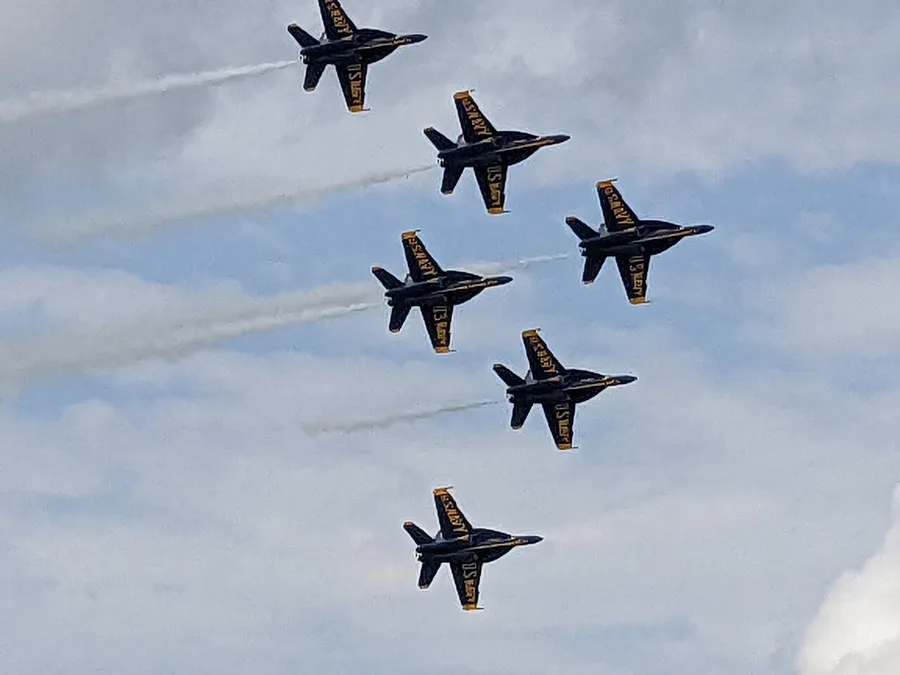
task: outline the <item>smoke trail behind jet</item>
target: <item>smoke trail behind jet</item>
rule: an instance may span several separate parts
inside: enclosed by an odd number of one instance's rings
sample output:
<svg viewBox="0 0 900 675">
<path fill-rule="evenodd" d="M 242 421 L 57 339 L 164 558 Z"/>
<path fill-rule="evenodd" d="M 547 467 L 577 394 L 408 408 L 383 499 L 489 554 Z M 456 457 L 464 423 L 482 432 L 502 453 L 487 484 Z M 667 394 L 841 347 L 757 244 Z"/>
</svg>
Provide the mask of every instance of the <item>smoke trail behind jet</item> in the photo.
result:
<svg viewBox="0 0 900 675">
<path fill-rule="evenodd" d="M 356 179 L 317 187 L 303 187 L 251 194 L 242 198 L 202 204 L 182 204 L 159 211 L 95 217 L 79 220 L 64 221 L 36 227 L 35 234 L 42 239 L 58 244 L 74 243 L 82 239 L 97 237 L 129 237 L 139 234 L 145 234 L 161 228 L 192 220 L 233 215 L 276 207 L 283 207 L 306 203 L 334 194 L 387 183 L 435 168 L 435 164 L 373 174 Z"/>
<path fill-rule="evenodd" d="M 302 426 L 305 433 L 310 436 L 318 436 L 328 434 L 344 435 L 366 431 L 383 430 L 402 423 L 411 423 L 445 414 L 480 408 L 489 405 L 498 404 L 497 400 L 482 400 L 473 402 L 445 405 L 429 409 L 405 412 L 384 417 L 351 421 L 319 422 Z"/>
<path fill-rule="evenodd" d="M 483 276 L 491 276 L 528 268 L 532 266 L 561 260 L 568 259 L 571 255 L 564 253 L 539 256 L 512 261 L 475 263 L 463 268 Z"/>
<path fill-rule="evenodd" d="M 100 330 L 62 332 L 44 340 L 34 339 L 0 343 L 0 386 L 15 386 L 38 379 L 66 375 L 94 374 L 138 363 L 147 359 L 179 357 L 222 341 L 248 335 L 270 332 L 287 326 L 315 322 L 343 316 L 379 306 L 377 295 L 368 284 L 327 287 L 310 292 L 288 293 L 270 298 L 246 298 L 217 303 L 221 305 L 178 319 L 167 317 L 149 317 L 119 328 Z"/>
<path fill-rule="evenodd" d="M 380 288 L 374 283 L 330 285 L 309 291 L 287 293 L 267 298 L 225 296 L 196 302 L 197 310 L 194 314 L 175 317 L 154 315 L 117 327 L 102 329 L 64 331 L 47 338 L 0 342 L 0 388 L 18 385 L 40 379 L 71 375 L 87 375 L 105 372 L 151 359 L 180 357 L 230 339 L 275 331 L 288 326 L 322 321 L 384 306 Z M 354 431 L 359 424 L 365 429 L 373 429 L 456 410 L 455 406 L 436 410 L 407 413 L 380 420 L 365 420 L 351 424 L 349 429 L 325 425 L 318 433 L 329 431 Z M 471 266 L 494 273 L 524 268 L 531 265 L 566 258 L 564 253 L 501 263 L 483 263 Z M 491 403 L 463 404 L 465 409 Z"/>
<path fill-rule="evenodd" d="M 35 92 L 23 99 L 0 102 L 0 123 L 11 123 L 29 118 L 85 110 L 110 103 L 137 99 L 178 90 L 221 84 L 230 81 L 251 78 L 296 65 L 296 60 L 266 63 L 244 67 L 194 73 L 172 74 L 148 81 L 112 83 L 93 89 L 62 91 Z"/>
</svg>

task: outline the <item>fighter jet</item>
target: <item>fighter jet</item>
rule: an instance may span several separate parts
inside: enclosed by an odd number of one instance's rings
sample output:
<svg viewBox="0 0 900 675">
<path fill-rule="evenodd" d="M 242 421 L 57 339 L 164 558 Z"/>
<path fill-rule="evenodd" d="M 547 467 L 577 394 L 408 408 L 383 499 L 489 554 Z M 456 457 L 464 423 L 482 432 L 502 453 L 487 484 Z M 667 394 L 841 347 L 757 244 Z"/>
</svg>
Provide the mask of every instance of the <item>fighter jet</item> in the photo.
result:
<svg viewBox="0 0 900 675">
<path fill-rule="evenodd" d="M 596 231 L 576 217 L 567 217 L 565 221 L 580 239 L 579 247 L 585 259 L 582 280 L 585 285 L 593 283 L 607 257 L 614 256 L 630 303 L 634 305 L 646 303 L 647 277 L 651 257 L 670 248 L 686 237 L 707 233 L 714 229 L 712 225 L 682 226 L 664 221 L 639 219 L 623 199 L 611 180 L 597 182 L 596 187 L 605 223 Z"/>
<path fill-rule="evenodd" d="M 559 450 L 566 451 L 573 449 L 573 427 L 576 404 L 587 401 L 609 387 L 633 383 L 637 378 L 630 375 L 605 375 L 585 370 L 564 368 L 539 335 L 537 328 L 521 333 L 530 369 L 523 379 L 501 364 L 494 364 L 493 369 L 507 386 L 506 392 L 513 407 L 510 427 L 517 430 L 522 427 L 534 403 L 541 404 L 555 443 Z"/>
<path fill-rule="evenodd" d="M 438 165 L 444 167 L 441 191 L 446 196 L 453 192 L 465 168 L 472 167 L 488 213 L 493 215 L 505 213 L 504 209 L 507 173 L 508 167 L 524 160 L 543 147 L 567 141 L 571 137 L 566 135 L 538 136 L 520 131 L 497 131 L 481 111 L 468 91 L 453 94 L 462 132 L 455 143 L 431 126 L 423 131 L 438 151 Z"/>
<path fill-rule="evenodd" d="M 412 307 L 419 307 L 432 345 L 437 354 L 450 352 L 450 330 L 453 307 L 466 302 L 481 293 L 484 289 L 509 283 L 513 279 L 508 276 L 484 277 L 468 272 L 453 270 L 444 271 L 425 248 L 414 230 L 402 234 L 401 239 L 409 271 L 403 282 L 381 267 L 373 267 L 372 272 L 384 287 L 388 306 L 392 307 L 388 330 L 395 333 L 400 331 Z"/>
<path fill-rule="evenodd" d="M 437 488 L 433 492 L 440 528 L 436 536 L 432 537 L 412 522 L 406 521 L 403 527 L 416 544 L 417 560 L 421 562 L 418 584 L 420 589 L 427 589 L 444 562 L 449 564 L 462 608 L 467 611 L 484 609 L 478 606 L 482 566 L 503 556 L 516 547 L 541 542 L 543 537 L 533 535 L 515 536 L 494 530 L 472 527 L 459 508 L 447 488 Z"/>
<path fill-rule="evenodd" d="M 301 46 L 300 55 L 307 68 L 303 87 L 307 91 L 313 91 L 328 65 L 334 64 L 349 112 L 356 113 L 367 110 L 364 106 L 367 71 L 369 65 L 385 58 L 399 47 L 424 41 L 428 37 L 420 34 L 401 35 L 379 30 L 366 28 L 358 29 L 347 15 L 338 0 L 318 0 L 325 31 L 319 41 L 296 24 L 289 25 L 287 30 Z"/>
</svg>

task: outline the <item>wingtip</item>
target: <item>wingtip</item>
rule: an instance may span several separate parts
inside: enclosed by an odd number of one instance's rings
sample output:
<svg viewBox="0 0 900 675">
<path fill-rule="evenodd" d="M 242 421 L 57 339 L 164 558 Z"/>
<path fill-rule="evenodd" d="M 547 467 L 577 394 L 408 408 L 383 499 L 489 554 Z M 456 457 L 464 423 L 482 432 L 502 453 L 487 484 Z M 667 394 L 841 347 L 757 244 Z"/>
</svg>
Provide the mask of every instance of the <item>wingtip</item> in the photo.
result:
<svg viewBox="0 0 900 675">
<path fill-rule="evenodd" d="M 467 89 L 469 90 L 464 90 L 457 92 L 453 95 L 454 100 L 459 100 L 470 96 L 474 89 Z"/>
<path fill-rule="evenodd" d="M 447 493 L 454 488 L 451 484 L 451 486 L 440 487 L 433 490 L 433 494 L 436 495 Z"/>
<path fill-rule="evenodd" d="M 501 215 L 510 212 L 501 207 L 492 207 L 487 210 L 490 215 Z"/>
<path fill-rule="evenodd" d="M 603 187 L 607 185 L 611 185 L 617 181 L 617 177 L 612 177 L 614 178 L 605 179 L 597 182 L 596 187 L 599 188 Z"/>
<path fill-rule="evenodd" d="M 371 109 L 365 107 L 361 105 L 353 105 L 348 107 L 349 113 L 355 114 L 368 111 Z"/>
<path fill-rule="evenodd" d="M 645 298 L 629 298 L 630 305 L 631 304 L 636 306 L 638 305 L 642 305 L 649 304 L 649 301 Z"/>
<path fill-rule="evenodd" d="M 447 354 L 452 353 L 452 351 L 449 347 L 445 347 L 441 346 L 442 347 L 435 347 L 434 350 L 436 354 Z"/>
<path fill-rule="evenodd" d="M 539 328 L 532 328 L 534 329 L 529 329 L 522 332 L 522 337 L 536 336 L 542 330 Z"/>
<path fill-rule="evenodd" d="M 567 452 L 572 450 L 574 446 L 570 443 L 564 443 L 562 444 L 558 444 L 557 446 L 559 451 L 563 452 Z"/>
<path fill-rule="evenodd" d="M 417 234 L 421 231 L 418 229 L 413 230 L 402 233 L 401 238 L 403 241 L 407 240 L 412 239 L 417 237 Z"/>
</svg>

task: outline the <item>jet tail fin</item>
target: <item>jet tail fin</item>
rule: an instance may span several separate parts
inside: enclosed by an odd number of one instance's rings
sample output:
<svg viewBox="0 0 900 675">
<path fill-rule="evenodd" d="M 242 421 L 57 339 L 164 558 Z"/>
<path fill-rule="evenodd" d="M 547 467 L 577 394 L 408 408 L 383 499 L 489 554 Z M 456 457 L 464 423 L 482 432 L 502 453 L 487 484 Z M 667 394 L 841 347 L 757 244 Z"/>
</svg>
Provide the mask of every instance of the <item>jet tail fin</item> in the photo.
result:
<svg viewBox="0 0 900 675">
<path fill-rule="evenodd" d="M 419 589 L 427 589 L 440 569 L 442 562 L 427 559 L 422 562 L 419 576 L 418 583 Z"/>
<path fill-rule="evenodd" d="M 607 257 L 595 257 L 587 256 L 585 260 L 582 278 L 582 282 L 585 284 L 592 284 L 598 275 Z"/>
<path fill-rule="evenodd" d="M 390 290 L 401 287 L 403 284 L 399 279 L 383 268 L 379 267 L 373 267 L 371 271 L 382 285 L 383 285 L 385 289 Z"/>
<path fill-rule="evenodd" d="M 399 304 L 392 307 L 392 309 L 389 321 L 389 331 L 393 333 L 399 332 L 404 324 L 411 310 L 411 305 Z"/>
<path fill-rule="evenodd" d="M 439 151 L 449 150 L 456 147 L 455 143 L 440 132 L 432 127 L 429 127 L 423 131 L 426 136 Z"/>
<path fill-rule="evenodd" d="M 408 521 L 403 524 L 404 529 L 414 541 L 418 545 L 422 545 L 431 543 L 435 540 L 418 526 L 414 522 Z"/>
<path fill-rule="evenodd" d="M 598 236 L 599 232 L 595 230 L 579 219 L 575 217 L 570 216 L 566 218 L 566 223 L 581 240 L 590 239 Z"/>
<path fill-rule="evenodd" d="M 524 380 L 502 364 L 494 364 L 493 369 L 500 379 L 509 386 L 516 386 L 524 384 Z"/>
<path fill-rule="evenodd" d="M 304 48 L 315 46 L 321 43 L 318 40 L 298 26 L 297 24 L 290 24 L 287 29 L 291 36 Z"/>
</svg>

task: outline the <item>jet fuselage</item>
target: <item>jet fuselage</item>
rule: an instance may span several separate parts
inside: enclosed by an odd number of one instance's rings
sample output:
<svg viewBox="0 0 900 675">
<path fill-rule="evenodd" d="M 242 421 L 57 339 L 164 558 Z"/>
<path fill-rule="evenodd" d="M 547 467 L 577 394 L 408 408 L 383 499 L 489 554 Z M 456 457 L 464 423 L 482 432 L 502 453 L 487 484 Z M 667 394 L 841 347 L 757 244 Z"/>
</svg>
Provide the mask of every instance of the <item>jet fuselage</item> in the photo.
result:
<svg viewBox="0 0 900 675">
<path fill-rule="evenodd" d="M 443 166 L 489 167 L 500 164 L 510 166 L 525 160 L 542 147 L 562 143 L 569 139 L 568 135 L 537 136 L 526 132 L 514 131 L 499 131 L 495 135 L 474 143 L 466 143 L 461 137 L 454 148 L 438 151 L 438 165 Z"/>
<path fill-rule="evenodd" d="M 498 559 L 516 547 L 541 542 L 543 537 L 535 536 L 514 536 L 502 532 L 481 528 L 474 528 L 470 535 L 445 539 L 439 532 L 433 542 L 417 545 L 416 550 L 418 561 L 429 560 L 436 562 L 465 562 L 475 560 L 484 563 Z"/>
<path fill-rule="evenodd" d="M 596 237 L 581 240 L 578 245 L 582 250 L 582 255 L 595 257 L 644 254 L 655 255 L 669 249 L 686 237 L 707 233 L 713 229 L 712 225 L 682 226 L 665 221 L 651 220 L 641 220 L 637 226 L 627 230 L 615 232 L 604 232 Z"/>
<path fill-rule="evenodd" d="M 440 276 L 421 282 L 406 281 L 402 286 L 387 290 L 385 296 L 390 307 L 399 304 L 416 306 L 448 304 L 459 305 L 475 297 L 487 288 L 503 285 L 511 282 L 512 278 L 508 276 L 484 277 L 466 272 L 451 270 Z"/>
<path fill-rule="evenodd" d="M 536 404 L 568 401 L 576 404 L 584 402 L 594 397 L 609 387 L 631 383 L 637 379 L 632 375 L 611 376 L 578 369 L 567 369 L 564 373 L 550 378 L 535 380 L 529 374 L 523 384 L 509 386 L 506 391 L 510 401 L 523 400 Z"/>
<path fill-rule="evenodd" d="M 331 41 L 323 41 L 318 44 L 302 48 L 300 54 L 304 63 L 317 62 L 324 62 L 337 65 L 363 62 L 371 64 L 384 59 L 399 47 L 424 41 L 427 36 L 419 34 L 399 35 L 375 29 L 360 29 L 354 35 Z"/>
</svg>

